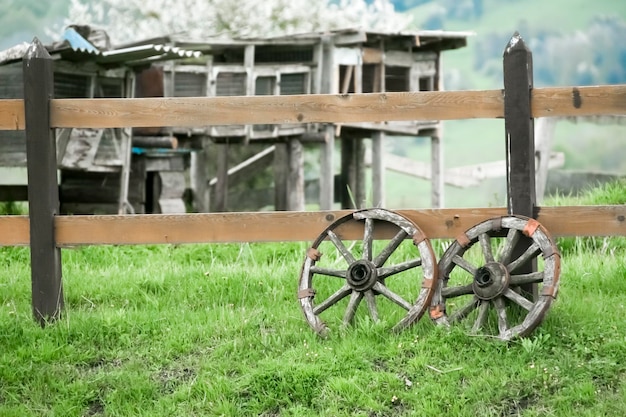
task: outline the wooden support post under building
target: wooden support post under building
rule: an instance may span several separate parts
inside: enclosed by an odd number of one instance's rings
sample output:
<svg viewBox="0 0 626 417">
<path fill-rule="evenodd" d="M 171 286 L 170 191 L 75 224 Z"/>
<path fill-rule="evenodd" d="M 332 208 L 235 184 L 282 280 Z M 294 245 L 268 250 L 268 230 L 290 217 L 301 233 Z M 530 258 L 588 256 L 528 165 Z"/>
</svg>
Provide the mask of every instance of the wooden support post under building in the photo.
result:
<svg viewBox="0 0 626 417">
<path fill-rule="evenodd" d="M 325 143 L 321 145 L 320 160 L 320 210 L 329 210 L 333 209 L 334 203 L 334 159 L 335 137 L 334 135 L 335 129 L 334 125 L 328 124 L 325 128 Z"/>
<path fill-rule="evenodd" d="M 208 174 L 207 154 L 208 140 L 203 139 L 203 146 L 199 149 L 192 152 L 190 160 L 190 183 L 193 194 L 193 208 L 195 212 L 210 212 L 209 185 L 207 180 Z"/>
<path fill-rule="evenodd" d="M 359 209 L 364 207 L 366 203 L 365 192 L 365 151 L 363 138 L 355 137 L 343 137 L 341 143 L 341 175 L 340 179 L 341 189 L 341 207 L 345 209 Z"/>
<path fill-rule="evenodd" d="M 508 43 L 503 55 L 504 77 L 504 107 L 506 138 L 507 183 L 507 206 L 509 215 L 522 215 L 528 217 L 535 217 L 536 194 L 535 179 L 534 121 L 531 111 L 531 91 L 533 87 L 533 75 L 532 54 L 517 31 Z M 524 237 L 513 252 L 513 259 L 519 257 L 528 247 L 532 241 L 528 238 Z M 527 273 L 536 271 L 536 257 L 532 262 L 518 268 L 516 273 Z M 537 284 L 522 288 L 537 298 Z"/>
<path fill-rule="evenodd" d="M 431 139 L 431 204 L 432 208 L 443 208 L 444 204 L 444 163 L 443 142 L 442 142 L 440 133 L 437 129 Z"/>
<path fill-rule="evenodd" d="M 385 133 L 381 131 L 374 131 L 372 137 L 372 177 L 373 199 L 373 207 L 385 207 L 385 152 L 384 147 L 385 137 Z"/>
<path fill-rule="evenodd" d="M 303 211 L 305 207 L 304 190 L 304 171 L 303 148 L 301 142 L 296 139 L 291 139 L 286 143 L 276 144 L 274 160 L 275 205 L 275 210 L 280 211 L 284 210 L 297 211 Z"/>
<path fill-rule="evenodd" d="M 217 212 L 223 212 L 227 210 L 228 188 L 228 162 L 229 144 L 227 140 L 225 143 L 217 145 L 218 149 L 216 169 L 216 175 L 217 181 L 215 189 L 215 206 L 214 210 Z"/>
<path fill-rule="evenodd" d="M 293 211 L 305 211 L 304 170 L 304 155 L 302 143 L 297 139 L 291 139 L 288 144 L 289 167 L 288 176 L 288 186 L 287 190 L 288 194 L 287 198 L 288 204 L 288 210 Z"/>
<path fill-rule="evenodd" d="M 50 56 L 39 40 L 35 38 L 29 48 L 23 62 L 26 148 L 27 152 L 28 187 L 32 291 L 32 309 L 36 320 L 43 326 L 48 322 L 59 318 L 64 304 L 62 282 L 61 250 L 56 246 L 54 222 L 59 210 L 59 196 L 57 180 L 56 141 L 54 130 L 50 128 L 49 104 L 54 95 L 53 62 Z"/>
</svg>

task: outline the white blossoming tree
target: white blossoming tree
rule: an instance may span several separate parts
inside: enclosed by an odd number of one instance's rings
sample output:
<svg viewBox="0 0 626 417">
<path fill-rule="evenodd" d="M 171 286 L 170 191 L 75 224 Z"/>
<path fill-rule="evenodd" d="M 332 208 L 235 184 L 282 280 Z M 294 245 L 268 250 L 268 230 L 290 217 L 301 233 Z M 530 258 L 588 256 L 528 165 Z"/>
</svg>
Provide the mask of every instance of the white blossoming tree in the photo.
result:
<svg viewBox="0 0 626 417">
<path fill-rule="evenodd" d="M 67 24 L 88 24 L 106 29 L 114 44 L 166 34 L 184 33 L 191 37 L 218 36 L 245 37 L 270 36 L 351 27 L 357 27 L 370 30 L 399 31 L 406 28 L 410 22 L 408 17 L 396 13 L 392 3 L 388 0 L 261 0 L 102 0 L 97 2 L 86 0 L 71 0 Z"/>
</svg>

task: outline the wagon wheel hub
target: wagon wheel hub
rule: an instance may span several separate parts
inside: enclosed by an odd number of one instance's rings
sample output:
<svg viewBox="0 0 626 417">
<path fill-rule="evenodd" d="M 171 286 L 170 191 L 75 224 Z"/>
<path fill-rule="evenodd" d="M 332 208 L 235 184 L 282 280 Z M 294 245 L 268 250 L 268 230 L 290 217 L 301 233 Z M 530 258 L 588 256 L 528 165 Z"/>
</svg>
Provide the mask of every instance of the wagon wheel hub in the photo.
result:
<svg viewBox="0 0 626 417">
<path fill-rule="evenodd" d="M 373 263 L 367 260 L 358 260 L 349 266 L 346 277 L 348 283 L 355 291 L 364 292 L 372 288 L 377 281 L 378 277 L 377 269 Z"/>
<path fill-rule="evenodd" d="M 509 287 L 509 273 L 505 265 L 497 262 L 490 262 L 476 270 L 473 280 L 472 287 L 474 294 L 479 298 L 483 300 L 491 300 L 501 295 Z"/>
</svg>

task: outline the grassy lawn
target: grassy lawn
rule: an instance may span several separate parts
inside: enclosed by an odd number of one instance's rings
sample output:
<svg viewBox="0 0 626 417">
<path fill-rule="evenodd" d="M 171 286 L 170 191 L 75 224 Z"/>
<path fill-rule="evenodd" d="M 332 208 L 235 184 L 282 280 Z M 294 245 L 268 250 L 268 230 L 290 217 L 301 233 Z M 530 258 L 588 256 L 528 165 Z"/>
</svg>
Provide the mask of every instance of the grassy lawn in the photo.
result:
<svg viewBox="0 0 626 417">
<path fill-rule="evenodd" d="M 463 327 L 437 328 L 426 318 L 401 334 L 391 334 L 388 319 L 375 324 L 359 309 L 354 326 L 321 339 L 308 328 L 296 298 L 297 283 L 307 243 L 107 247 L 91 247 L 63 250 L 64 284 L 66 307 L 63 318 L 41 330 L 31 318 L 29 256 L 27 248 L 0 248 L 0 416 L 164 416 L 179 415 L 212 416 L 258 415 L 271 416 L 511 416 L 577 416 L 626 415 L 626 264 L 626 244 L 623 238 L 607 239 L 564 239 L 558 242 L 563 251 L 560 293 L 542 325 L 528 338 L 507 343 L 484 337 L 468 335 Z M 587 204 L 623 201 L 623 184 L 575 201 Z M 439 253 L 445 242 L 432 242 Z M 330 308 L 325 314 L 343 314 Z"/>
</svg>

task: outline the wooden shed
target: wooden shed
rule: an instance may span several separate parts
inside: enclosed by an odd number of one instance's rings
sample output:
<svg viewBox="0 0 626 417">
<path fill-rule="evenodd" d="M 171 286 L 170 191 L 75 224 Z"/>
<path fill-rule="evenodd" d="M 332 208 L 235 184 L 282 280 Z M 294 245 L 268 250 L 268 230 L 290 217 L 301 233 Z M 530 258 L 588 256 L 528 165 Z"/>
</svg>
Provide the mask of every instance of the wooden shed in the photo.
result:
<svg viewBox="0 0 626 417">
<path fill-rule="evenodd" d="M 432 205 L 437 208 L 442 203 L 443 175 L 440 124 L 437 120 L 375 123 L 210 126 L 199 128 L 81 129 L 59 130 L 57 134 L 61 211 L 65 213 L 116 213 L 185 212 L 183 193 L 192 190 L 194 211 L 254 210 L 271 205 L 275 210 L 304 210 L 306 202 L 317 201 L 321 209 L 360 207 L 365 205 L 366 166 L 365 149 L 370 148 L 374 205 L 384 206 L 384 142 L 387 135 L 431 137 L 432 147 Z M 442 89 L 441 51 L 464 47 L 470 34 L 465 32 L 425 31 L 386 33 L 349 29 L 270 38 L 191 40 L 176 36 L 164 36 L 111 48 L 106 33 L 86 27 L 72 26 L 67 29 L 63 41 L 46 47 L 54 59 L 55 98 L 134 97 L 164 97 L 326 94 L 434 91 Z M 10 171 L 0 183 L 0 200 L 22 200 L 26 198 L 25 144 L 24 132 L 1 132 L 0 137 L 0 171 Z M 22 57 L 28 45 L 22 44 L 0 53 L 0 98 L 22 98 Z M 271 189 L 251 190 L 249 184 L 239 185 L 245 204 L 235 202 L 238 181 L 261 176 L 270 176 Z M 320 157 L 310 164 L 314 173 L 305 175 L 305 150 Z"/>
<path fill-rule="evenodd" d="M 129 46 L 137 46 L 147 43 L 161 43 L 180 48 L 201 51 L 203 55 L 197 60 L 171 61 L 153 67 L 137 75 L 138 96 L 161 96 L 168 97 L 363 93 L 436 91 L 442 89 L 441 52 L 464 47 L 470 34 L 466 32 L 426 31 L 387 33 L 347 29 L 328 32 L 310 33 L 282 37 L 227 40 L 192 40 L 171 36 L 147 40 Z M 432 138 L 432 157 L 433 206 L 440 206 L 443 187 L 440 125 L 439 121 L 411 121 L 407 122 L 357 123 L 338 125 L 303 124 L 220 126 L 190 129 L 167 129 L 135 133 L 176 137 L 201 143 L 215 144 L 217 151 L 195 153 L 191 176 L 195 179 L 196 204 L 208 211 L 208 191 L 206 187 L 206 166 L 215 166 L 214 177 L 207 182 L 214 187 L 211 208 L 218 211 L 231 209 L 228 199 L 229 177 L 231 184 L 235 175 L 245 176 L 244 169 L 263 165 L 263 161 L 274 160 L 274 208 L 279 209 L 300 210 L 305 208 L 303 161 L 303 145 L 320 148 L 319 201 L 321 209 L 331 209 L 337 200 L 342 207 L 362 206 L 365 200 L 364 139 L 371 139 L 374 201 L 376 205 L 384 205 L 384 180 L 383 143 L 386 135 L 425 136 Z M 236 166 L 228 158 L 234 145 L 255 143 L 267 146 L 249 161 Z M 340 138 L 340 172 L 335 173 L 335 138 Z"/>
<path fill-rule="evenodd" d="M 58 129 L 57 134 L 57 155 L 61 208 L 62 213 L 136 213 L 186 210 L 181 196 L 185 188 L 185 170 L 188 164 L 188 151 L 154 149 L 149 143 L 147 148 L 137 146 L 129 129 Z M 188 51 L 162 44 L 145 44 L 137 47 L 112 49 L 105 32 L 84 26 L 71 26 L 66 29 L 62 41 L 45 47 L 54 60 L 54 98 L 66 98 L 133 97 L 135 88 L 135 72 L 163 60 L 188 58 L 201 55 L 196 51 Z M 0 201 L 22 201 L 27 199 L 25 131 L 0 131 L 0 170 L 3 174 L 0 183 Z M 22 59 L 29 45 L 24 43 L 0 52 L 0 98 L 23 98 Z M 173 183 L 176 191 L 164 190 L 163 184 Z"/>
</svg>

